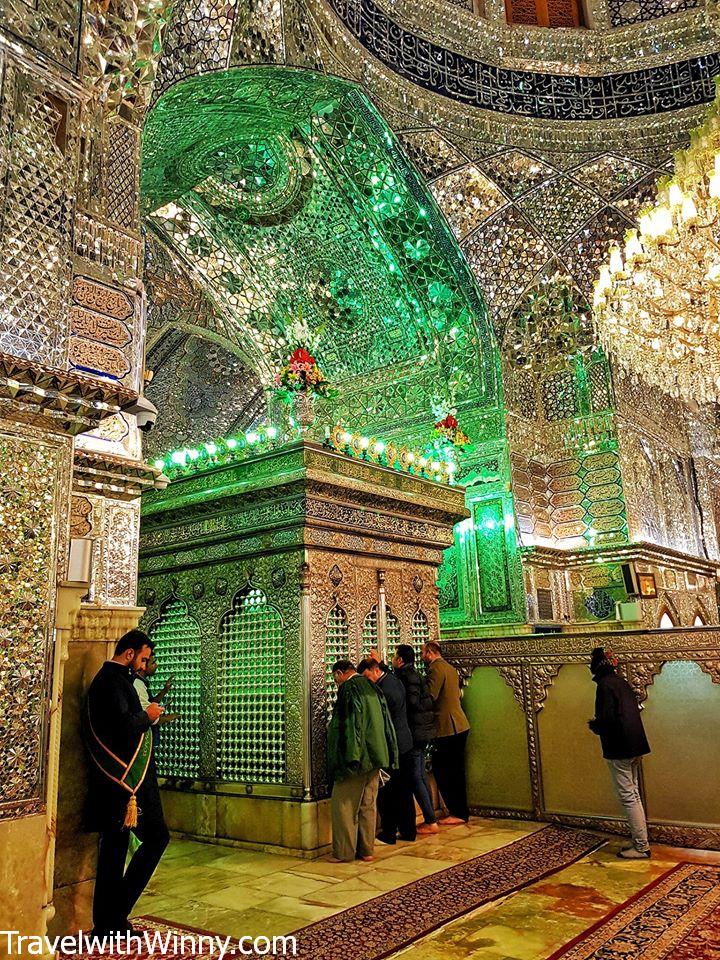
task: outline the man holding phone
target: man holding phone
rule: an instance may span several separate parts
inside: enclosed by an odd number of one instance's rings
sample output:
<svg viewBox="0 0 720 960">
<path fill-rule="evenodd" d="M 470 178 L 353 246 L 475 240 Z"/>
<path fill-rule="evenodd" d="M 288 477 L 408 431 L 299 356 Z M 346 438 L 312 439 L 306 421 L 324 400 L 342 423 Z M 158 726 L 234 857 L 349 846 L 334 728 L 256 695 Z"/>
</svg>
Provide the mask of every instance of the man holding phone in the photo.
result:
<svg viewBox="0 0 720 960">
<path fill-rule="evenodd" d="M 161 703 L 172 689 L 173 675 L 169 675 L 165 683 L 157 695 L 152 695 L 150 680 L 157 670 L 157 660 L 153 651 L 145 668 L 140 667 L 137 672 L 133 684 L 138 695 L 142 709 L 146 709 L 149 703 Z M 164 713 L 159 718 L 157 722 L 152 725 L 153 747 L 156 753 L 159 746 L 160 738 L 160 727 L 177 720 L 180 714 L 175 713 Z"/>
<path fill-rule="evenodd" d="M 134 683 L 137 672 L 146 670 L 155 645 L 142 631 L 132 630 L 117 642 L 113 657 L 104 663 L 90 684 L 84 714 L 84 735 L 90 759 L 90 779 L 87 811 L 90 829 L 99 831 L 98 863 L 93 903 L 94 934 L 101 935 L 132 932 L 129 915 L 153 873 L 169 841 L 169 834 L 163 814 L 154 761 L 152 728 L 164 713 L 164 707 L 151 701 L 143 710 Z M 125 870 L 131 830 L 141 842 Z"/>
</svg>

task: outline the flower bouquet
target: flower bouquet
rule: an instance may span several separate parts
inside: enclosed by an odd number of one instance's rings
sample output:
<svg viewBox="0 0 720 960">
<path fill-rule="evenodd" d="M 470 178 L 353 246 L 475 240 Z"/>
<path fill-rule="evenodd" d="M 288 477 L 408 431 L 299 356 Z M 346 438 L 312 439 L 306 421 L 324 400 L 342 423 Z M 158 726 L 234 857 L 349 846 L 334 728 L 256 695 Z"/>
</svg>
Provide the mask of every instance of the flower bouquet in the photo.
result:
<svg viewBox="0 0 720 960">
<path fill-rule="evenodd" d="M 440 420 L 434 425 L 437 436 L 449 443 L 455 448 L 462 449 L 470 442 L 469 438 L 460 428 L 458 421 L 453 412 L 449 412 Z"/>
<path fill-rule="evenodd" d="M 312 331 L 300 312 L 296 319 L 287 324 L 281 339 L 289 352 L 275 377 L 275 387 L 277 396 L 292 408 L 295 423 L 300 427 L 301 433 L 306 434 L 314 420 L 314 402 L 317 397 L 328 398 L 334 396 L 335 392 L 319 366 L 313 352 L 319 343 L 321 331 Z"/>
<path fill-rule="evenodd" d="M 305 347 L 295 347 L 289 358 L 275 377 L 275 383 L 278 393 L 286 399 L 291 399 L 291 395 L 298 392 L 302 392 L 317 396 L 327 397 L 331 395 L 331 386 L 320 368 L 314 356 Z"/>
</svg>

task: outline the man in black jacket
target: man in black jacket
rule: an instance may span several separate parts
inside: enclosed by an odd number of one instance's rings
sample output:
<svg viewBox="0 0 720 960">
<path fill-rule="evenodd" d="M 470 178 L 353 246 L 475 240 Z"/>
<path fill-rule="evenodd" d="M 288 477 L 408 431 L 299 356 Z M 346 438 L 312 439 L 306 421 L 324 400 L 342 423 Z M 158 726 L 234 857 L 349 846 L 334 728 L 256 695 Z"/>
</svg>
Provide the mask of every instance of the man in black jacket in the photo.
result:
<svg viewBox="0 0 720 960">
<path fill-rule="evenodd" d="M 618 661 L 611 650 L 598 647 L 592 651 L 590 668 L 597 686 L 595 706 L 595 718 L 588 723 L 590 729 L 600 737 L 604 756 L 610 769 L 616 794 L 625 811 L 633 842 L 632 846 L 620 851 L 618 856 L 625 859 L 650 859 L 646 819 L 640 793 L 639 780 L 641 757 L 650 752 L 643 726 L 637 699 L 631 687 L 617 672 Z"/>
<path fill-rule="evenodd" d="M 385 697 L 396 736 L 399 756 L 398 768 L 390 771 L 390 779 L 379 793 L 378 802 L 381 824 L 378 840 L 387 844 L 396 844 L 398 832 L 401 840 L 412 841 L 416 840 L 416 821 L 412 787 L 412 759 L 413 739 L 408 722 L 404 686 L 388 669 L 386 665 L 373 658 L 367 658 L 358 665 L 358 672 L 375 684 Z"/>
<path fill-rule="evenodd" d="M 133 683 L 134 674 L 147 666 L 154 646 L 145 633 L 135 629 L 118 640 L 113 658 L 104 663 L 90 684 L 84 715 L 84 735 L 89 755 L 90 777 L 87 810 L 90 828 L 99 832 L 98 860 L 93 905 L 94 932 L 99 935 L 130 931 L 129 914 L 153 873 L 169 841 L 169 835 L 163 814 L 153 756 L 151 726 L 157 722 L 164 708 L 152 702 L 143 710 Z M 125 866 L 131 830 L 141 842 L 125 871 Z"/>
<path fill-rule="evenodd" d="M 433 805 L 425 767 L 425 757 L 428 744 L 434 738 L 434 711 L 433 702 L 423 678 L 415 668 L 415 651 L 411 645 L 402 644 L 397 647 L 396 653 L 392 660 L 394 675 L 404 684 L 408 722 L 413 739 L 412 760 L 412 778 L 413 792 L 423 814 L 424 822 L 417 830 L 417 834 L 427 834 L 438 833 L 437 817 Z"/>
</svg>

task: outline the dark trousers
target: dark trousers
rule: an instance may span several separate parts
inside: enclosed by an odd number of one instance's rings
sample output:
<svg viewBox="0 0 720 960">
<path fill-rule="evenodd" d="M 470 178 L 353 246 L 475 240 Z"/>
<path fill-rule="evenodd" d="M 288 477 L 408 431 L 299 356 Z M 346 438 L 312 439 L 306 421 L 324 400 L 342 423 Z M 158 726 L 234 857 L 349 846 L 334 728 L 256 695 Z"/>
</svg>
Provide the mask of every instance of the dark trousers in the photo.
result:
<svg viewBox="0 0 720 960">
<path fill-rule="evenodd" d="M 425 824 L 431 824 L 437 821 L 426 773 L 425 766 L 425 747 L 414 747 L 412 751 L 413 772 L 413 790 L 414 796 L 421 809 Z"/>
<path fill-rule="evenodd" d="M 128 917 L 155 870 L 169 841 L 169 836 L 157 787 L 144 792 L 143 786 L 138 793 L 138 805 L 140 812 L 137 826 L 132 830 L 141 843 L 125 870 L 125 863 L 128 850 L 130 830 L 118 826 L 100 831 L 97 869 L 93 905 L 93 928 L 100 933 L 127 930 Z"/>
<path fill-rule="evenodd" d="M 378 797 L 378 806 L 381 823 L 380 838 L 394 843 L 399 832 L 401 839 L 414 840 L 416 836 L 416 820 L 413 790 L 413 750 L 400 754 L 398 769 L 391 772 L 390 779 L 380 791 Z"/>
<path fill-rule="evenodd" d="M 469 731 L 434 739 L 432 767 L 441 795 L 449 814 L 464 820 L 469 818 L 466 790 L 465 757 L 465 749 Z"/>
</svg>

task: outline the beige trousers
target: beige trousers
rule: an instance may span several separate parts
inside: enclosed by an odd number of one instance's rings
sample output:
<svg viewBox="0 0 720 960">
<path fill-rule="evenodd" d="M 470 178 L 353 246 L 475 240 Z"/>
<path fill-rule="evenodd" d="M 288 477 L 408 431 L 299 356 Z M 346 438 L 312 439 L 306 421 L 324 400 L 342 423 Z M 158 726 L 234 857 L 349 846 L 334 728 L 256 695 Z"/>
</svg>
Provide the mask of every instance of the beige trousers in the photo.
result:
<svg viewBox="0 0 720 960">
<path fill-rule="evenodd" d="M 341 861 L 352 862 L 358 856 L 372 856 L 376 832 L 377 814 L 376 810 L 379 776 L 379 769 L 366 773 L 357 775 L 335 783 L 331 795 L 331 806 L 333 845 L 333 856 Z"/>
</svg>

